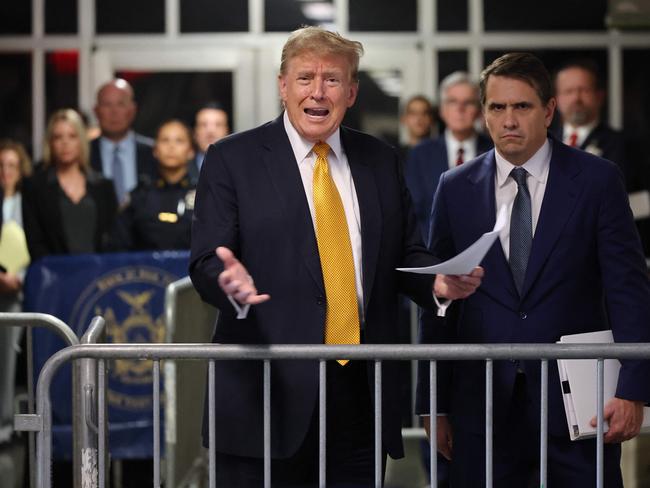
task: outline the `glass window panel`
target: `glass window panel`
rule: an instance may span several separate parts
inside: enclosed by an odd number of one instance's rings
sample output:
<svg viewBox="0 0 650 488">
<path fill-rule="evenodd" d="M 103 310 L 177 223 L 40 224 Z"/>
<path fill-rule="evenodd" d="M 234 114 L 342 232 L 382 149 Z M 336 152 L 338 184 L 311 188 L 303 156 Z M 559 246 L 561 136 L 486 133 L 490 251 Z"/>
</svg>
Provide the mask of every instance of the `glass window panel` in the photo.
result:
<svg viewBox="0 0 650 488">
<path fill-rule="evenodd" d="M 386 31 L 390 32 L 407 31 L 417 31 L 417 0 L 403 0 L 398 2 L 394 0 L 354 0 L 349 2 L 349 31 Z"/>
<path fill-rule="evenodd" d="M 31 34 L 32 26 L 32 14 L 31 1 L 22 0 L 18 1 L 5 0 L 0 3 L 0 35 Z"/>
<path fill-rule="evenodd" d="M 468 55 L 467 51 L 461 50 L 451 50 L 449 51 L 440 51 L 438 54 L 438 82 L 440 82 L 448 75 L 456 71 L 468 71 Z"/>
<path fill-rule="evenodd" d="M 486 31 L 512 30 L 517 31 L 565 31 L 604 30 L 607 11 L 607 0 L 592 0 L 588 2 L 575 0 L 547 0 L 543 2 L 523 2 L 519 0 L 484 0 L 484 18 Z"/>
<path fill-rule="evenodd" d="M 650 49 L 628 49 L 623 52 L 623 78 L 624 88 L 623 92 L 624 130 L 628 145 L 626 149 L 626 160 L 631 166 L 632 181 L 628 182 L 631 190 L 650 189 L 650 149 L 647 142 L 648 134 L 650 134 L 650 92 L 648 88 L 650 84 Z M 646 225 L 650 231 L 650 220 Z M 650 240 L 646 243 L 650 246 Z"/>
<path fill-rule="evenodd" d="M 71 108 L 78 109 L 78 76 L 79 56 L 77 51 L 57 51 L 46 54 L 46 112 L 48 117 L 56 110 L 64 108 Z M 90 114 L 84 114 L 85 117 Z"/>
<path fill-rule="evenodd" d="M 154 138 L 158 126 L 168 118 L 179 118 L 189 125 L 193 125 L 195 113 L 201 106 L 208 102 L 213 101 L 219 102 L 229 115 L 231 128 L 234 126 L 233 113 L 233 81 L 231 72 L 127 72 L 123 71 L 115 73 L 118 77 L 123 78 L 130 82 L 133 86 L 138 107 L 138 112 L 133 126 L 137 132 Z"/>
<path fill-rule="evenodd" d="M 355 105 L 347 111 L 343 124 L 350 127 L 373 135 L 397 147 L 399 143 L 399 117 L 400 113 L 399 100 L 400 93 L 402 92 L 403 76 L 399 70 L 372 70 L 359 72 L 359 92 Z"/>
<path fill-rule="evenodd" d="M 292 31 L 298 28 L 302 25 L 321 25 L 325 27 L 333 27 L 335 18 L 335 9 L 332 0 L 265 0 L 265 30 L 268 32 L 287 32 Z"/>
<path fill-rule="evenodd" d="M 77 4 L 77 0 L 45 0 L 45 31 L 49 34 L 75 34 L 78 30 L 78 23 L 77 19 L 78 15 Z"/>
<path fill-rule="evenodd" d="M 248 2 L 239 0 L 223 0 L 219 1 L 209 0 L 184 0 L 180 3 L 180 28 L 181 32 L 193 33 L 196 32 L 243 32 L 248 31 L 249 27 L 248 16 Z"/>
<path fill-rule="evenodd" d="M 32 94 L 31 90 L 32 80 L 32 60 L 30 54 L 0 53 L 0 107 L 0 136 L 17 140 L 31 150 L 32 124 Z"/>
<path fill-rule="evenodd" d="M 96 30 L 98 34 L 125 33 L 163 33 L 165 29 L 165 0 L 139 0 L 135 3 L 131 0 L 96 0 Z"/>
<path fill-rule="evenodd" d="M 437 0 L 436 22 L 437 30 L 442 31 L 468 31 L 468 4 L 467 0 Z"/>
</svg>

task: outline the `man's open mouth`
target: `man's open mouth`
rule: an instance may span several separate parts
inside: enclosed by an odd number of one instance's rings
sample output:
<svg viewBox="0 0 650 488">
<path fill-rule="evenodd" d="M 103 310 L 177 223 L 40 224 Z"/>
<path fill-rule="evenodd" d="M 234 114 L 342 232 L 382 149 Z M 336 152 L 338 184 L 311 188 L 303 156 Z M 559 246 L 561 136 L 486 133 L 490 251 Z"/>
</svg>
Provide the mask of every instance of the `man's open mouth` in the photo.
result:
<svg viewBox="0 0 650 488">
<path fill-rule="evenodd" d="M 329 114 L 329 110 L 325 108 L 305 108 L 304 111 L 307 115 L 323 117 L 328 115 Z"/>
</svg>

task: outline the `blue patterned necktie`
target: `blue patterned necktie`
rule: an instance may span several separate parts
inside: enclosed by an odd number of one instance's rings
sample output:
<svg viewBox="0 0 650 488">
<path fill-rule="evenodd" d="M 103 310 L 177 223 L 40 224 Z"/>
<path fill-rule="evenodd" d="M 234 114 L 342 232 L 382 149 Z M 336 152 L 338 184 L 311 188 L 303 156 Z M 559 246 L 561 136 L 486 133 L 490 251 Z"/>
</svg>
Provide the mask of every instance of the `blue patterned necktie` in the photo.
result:
<svg viewBox="0 0 650 488">
<path fill-rule="evenodd" d="M 518 187 L 518 191 L 513 204 L 510 223 L 509 260 L 511 269 L 517 289 L 521 295 L 524 280 L 532 243 L 532 220 L 531 199 L 526 180 L 528 173 L 524 168 L 518 167 L 511 171 L 510 175 L 515 181 Z"/>
<path fill-rule="evenodd" d="M 121 204 L 124 200 L 126 195 L 126 191 L 124 177 L 124 171 L 122 159 L 120 156 L 120 147 L 116 144 L 114 148 L 113 161 L 113 172 L 112 176 L 118 202 Z"/>
</svg>

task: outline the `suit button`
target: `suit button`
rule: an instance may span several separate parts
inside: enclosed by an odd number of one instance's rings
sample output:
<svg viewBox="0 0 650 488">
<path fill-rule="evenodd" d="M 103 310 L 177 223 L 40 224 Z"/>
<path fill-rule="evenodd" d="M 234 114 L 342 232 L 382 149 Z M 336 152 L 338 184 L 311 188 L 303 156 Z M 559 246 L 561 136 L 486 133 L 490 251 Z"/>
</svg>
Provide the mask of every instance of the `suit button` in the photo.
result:
<svg viewBox="0 0 650 488">
<path fill-rule="evenodd" d="M 317 304 L 320 305 L 324 305 L 325 301 L 324 297 L 317 297 Z"/>
<path fill-rule="evenodd" d="M 520 319 L 525 320 L 527 318 L 527 314 L 524 312 L 520 312 L 519 317 L 520 315 Z"/>
</svg>

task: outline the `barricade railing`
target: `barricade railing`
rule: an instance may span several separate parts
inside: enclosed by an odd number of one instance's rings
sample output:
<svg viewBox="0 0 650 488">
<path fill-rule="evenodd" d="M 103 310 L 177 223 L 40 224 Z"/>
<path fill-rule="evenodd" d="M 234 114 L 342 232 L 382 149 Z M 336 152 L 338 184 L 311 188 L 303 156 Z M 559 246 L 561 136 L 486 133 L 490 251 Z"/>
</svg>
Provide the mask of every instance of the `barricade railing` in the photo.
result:
<svg viewBox="0 0 650 488">
<path fill-rule="evenodd" d="M 44 328 L 57 334 L 68 346 L 78 344 L 79 339 L 70 327 L 58 318 L 48 314 L 36 313 L 2 313 L 0 315 L 0 327 L 17 327 L 26 328 L 27 370 L 28 415 L 35 412 L 34 392 L 33 352 L 32 328 Z M 28 432 L 28 447 L 30 486 L 35 488 L 35 455 L 34 432 Z M 15 431 L 25 430 L 23 420 L 29 421 L 27 417 L 20 416 L 14 426 Z M 73 378 L 73 394 L 78 394 L 78 384 Z M 77 412 L 73 406 L 73 419 Z"/>
<path fill-rule="evenodd" d="M 100 397 L 105 388 L 105 361 L 111 359 L 153 360 L 153 450 L 154 454 L 153 485 L 157 488 L 161 485 L 160 456 L 160 360 L 208 360 L 209 456 L 209 487 L 215 488 L 215 433 L 214 424 L 215 398 L 215 365 L 217 360 L 257 360 L 263 362 L 264 474 L 264 487 L 271 487 L 271 382 L 271 361 L 282 359 L 316 360 L 319 364 L 319 486 L 326 486 L 325 454 L 326 450 L 326 361 L 344 357 L 353 360 L 374 361 L 374 393 L 376 399 L 382 399 L 382 361 L 423 360 L 430 362 L 430 412 L 436 412 L 436 367 L 439 360 L 485 360 L 486 422 L 486 487 L 492 487 L 492 434 L 493 406 L 492 402 L 493 360 L 541 360 L 540 471 L 540 486 L 546 486 L 548 418 L 548 361 L 556 359 L 597 359 L 597 459 L 596 488 L 603 488 L 603 454 L 604 360 L 612 358 L 623 359 L 650 359 L 650 343 L 620 343 L 615 344 L 500 344 L 382 345 L 338 346 L 312 345 L 288 345 L 254 346 L 199 344 L 136 344 L 75 345 L 55 353 L 43 367 L 37 384 L 36 401 L 37 412 L 32 422 L 33 430 L 37 430 L 37 480 L 39 488 L 50 488 L 51 438 L 51 419 L 50 386 L 55 372 L 67 361 L 85 358 L 98 359 L 98 392 Z M 375 487 L 382 487 L 382 401 L 374 401 L 375 461 Z M 435 446 L 431 445 L 431 486 L 436 486 Z M 99 461 L 105 457 L 106 440 L 99 428 Z M 99 469 L 98 487 L 106 487 L 104 470 Z M 431 438 L 436 439 L 435 422 L 431 422 Z M 100 408 L 99 423 L 104 422 Z"/>
</svg>

